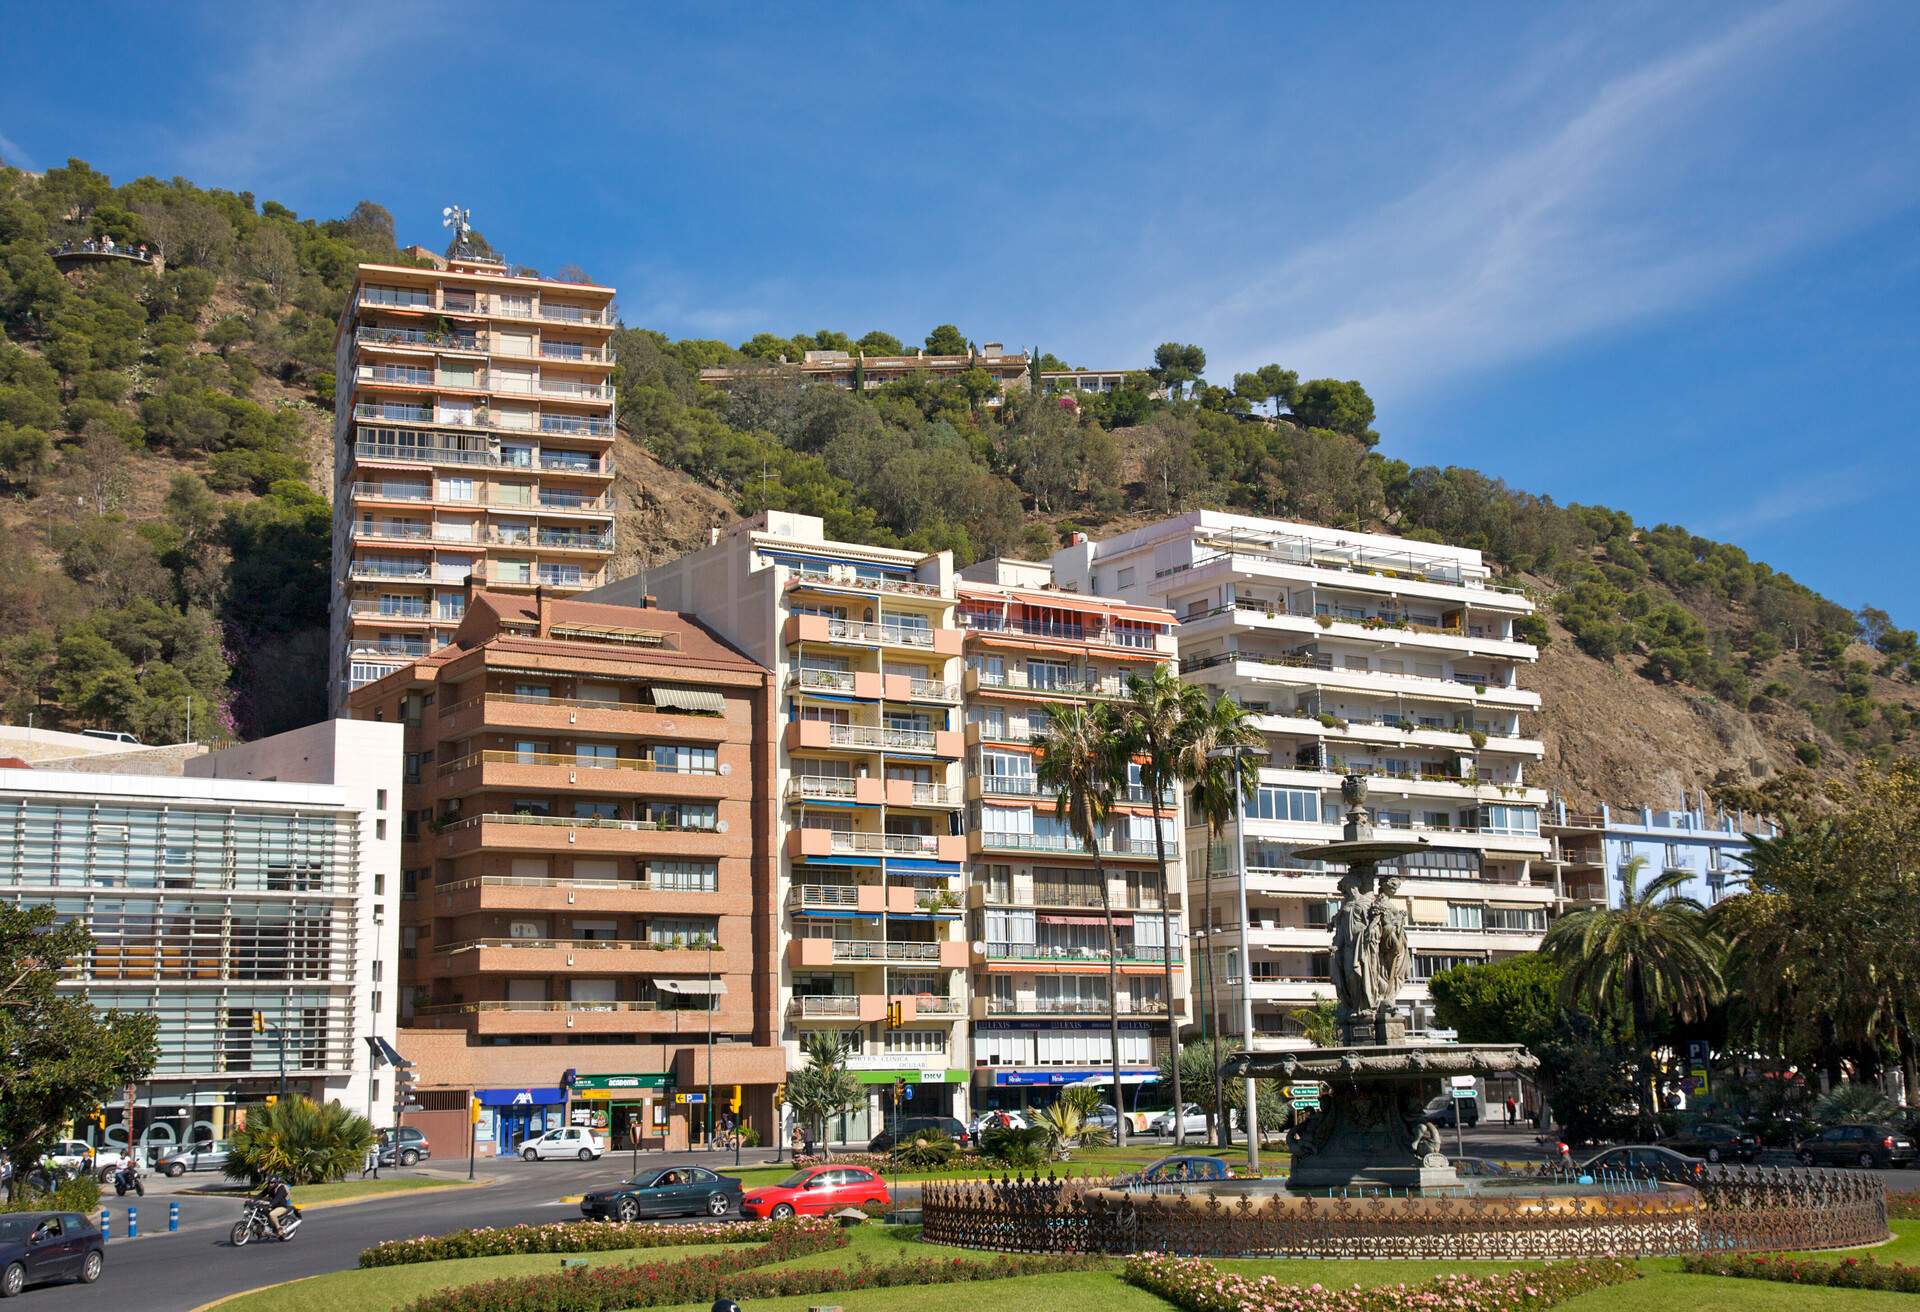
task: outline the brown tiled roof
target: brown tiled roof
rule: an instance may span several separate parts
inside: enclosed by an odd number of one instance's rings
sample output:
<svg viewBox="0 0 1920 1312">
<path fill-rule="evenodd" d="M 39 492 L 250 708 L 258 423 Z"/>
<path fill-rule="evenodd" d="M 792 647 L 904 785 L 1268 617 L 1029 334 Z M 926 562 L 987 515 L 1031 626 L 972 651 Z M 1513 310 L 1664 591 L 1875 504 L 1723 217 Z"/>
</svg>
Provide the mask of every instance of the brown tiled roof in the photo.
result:
<svg viewBox="0 0 1920 1312">
<path fill-rule="evenodd" d="M 713 666 L 759 671 L 765 668 L 726 641 L 691 615 L 662 609 L 587 602 L 568 598 L 549 598 L 550 618 L 554 624 L 653 630 L 667 634 L 674 656 Z M 533 595 L 476 590 L 472 604 L 485 606 L 507 622 L 537 623 L 539 602 Z M 637 648 L 635 654 L 649 654 L 650 648 Z M 532 635 L 512 635 L 528 641 Z M 564 639 L 544 641 L 565 643 Z M 651 654 L 663 654 L 653 648 Z"/>
</svg>

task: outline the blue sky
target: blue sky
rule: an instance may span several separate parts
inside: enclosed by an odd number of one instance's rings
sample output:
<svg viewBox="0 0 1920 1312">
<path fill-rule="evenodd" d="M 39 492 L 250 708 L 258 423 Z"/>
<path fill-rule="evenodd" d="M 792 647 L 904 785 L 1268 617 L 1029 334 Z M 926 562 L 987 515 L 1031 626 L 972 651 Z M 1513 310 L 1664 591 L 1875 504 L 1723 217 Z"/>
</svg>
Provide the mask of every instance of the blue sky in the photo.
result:
<svg viewBox="0 0 1920 1312">
<path fill-rule="evenodd" d="M 1386 451 L 1417 463 L 1467 463 L 1563 501 L 1599 502 L 1731 540 L 1849 605 L 1877 604 L 1918 623 L 1914 363 L 1920 356 L 1920 6 L 1893 0 L 1792 0 L 1770 5 L 841 5 L 832 12 L 794 5 L 420 5 L 385 4 L 146 6 L 8 6 L 0 49 L 0 156 L 32 168 L 79 156 L 117 177 L 179 174 L 330 218 L 371 197 L 395 212 L 403 239 L 439 243 L 439 208 L 458 201 L 509 257 L 547 270 L 570 261 L 619 286 L 625 320 L 683 336 L 880 327 L 912 341 L 937 322 L 1101 367 L 1139 364 L 1162 339 L 1201 342 L 1215 379 L 1272 359 L 1312 376 L 1359 377 L 1377 398 Z"/>
</svg>

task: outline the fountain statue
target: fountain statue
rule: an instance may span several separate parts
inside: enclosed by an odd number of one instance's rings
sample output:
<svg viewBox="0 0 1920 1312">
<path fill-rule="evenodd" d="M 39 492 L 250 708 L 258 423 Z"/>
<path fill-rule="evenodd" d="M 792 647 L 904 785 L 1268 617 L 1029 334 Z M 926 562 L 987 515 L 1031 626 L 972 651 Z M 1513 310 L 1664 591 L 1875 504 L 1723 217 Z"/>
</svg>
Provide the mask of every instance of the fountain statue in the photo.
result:
<svg viewBox="0 0 1920 1312">
<path fill-rule="evenodd" d="M 1297 1137 L 1288 1188 L 1312 1190 L 1349 1187 L 1432 1190 L 1459 1185 L 1457 1173 L 1442 1153 L 1436 1129 L 1424 1119 L 1427 1099 L 1440 1082 L 1452 1076 L 1532 1072 L 1538 1060 L 1517 1045 L 1409 1044 L 1395 1002 L 1411 971 L 1406 912 L 1397 897 L 1398 877 L 1379 868 L 1426 846 L 1424 838 L 1376 839 L 1366 808 L 1367 782 L 1362 776 L 1347 776 L 1341 784 L 1346 810 L 1342 841 L 1295 853 L 1299 859 L 1345 865 L 1331 949 L 1331 975 L 1337 996 L 1336 1027 L 1341 1047 L 1289 1052 L 1243 1052 L 1229 1058 L 1225 1068 L 1232 1075 L 1318 1080 L 1326 1086 L 1321 1105 Z"/>
</svg>

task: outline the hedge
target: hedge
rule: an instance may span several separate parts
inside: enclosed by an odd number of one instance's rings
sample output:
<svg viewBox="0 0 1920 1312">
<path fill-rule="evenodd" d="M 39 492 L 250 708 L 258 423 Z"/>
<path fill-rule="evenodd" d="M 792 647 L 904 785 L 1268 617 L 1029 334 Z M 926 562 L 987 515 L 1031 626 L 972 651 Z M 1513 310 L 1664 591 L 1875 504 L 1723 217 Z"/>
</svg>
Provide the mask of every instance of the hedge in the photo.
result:
<svg viewBox="0 0 1920 1312">
<path fill-rule="evenodd" d="M 1023 1256 L 1003 1255 L 984 1261 L 961 1258 L 923 1258 L 874 1263 L 864 1259 L 851 1269 L 834 1267 L 753 1269 L 846 1243 L 844 1231 L 791 1232 L 764 1245 L 740 1252 L 632 1266 L 605 1266 L 490 1281 L 429 1294 L 407 1306 L 402 1312 L 600 1312 L 688 1303 L 706 1303 L 723 1295 L 740 1301 L 846 1291 L 993 1280 L 1101 1267 L 1100 1259 L 1074 1255 Z"/>
<path fill-rule="evenodd" d="M 1683 1259 L 1683 1269 L 1691 1273 L 1737 1278 L 1766 1280 L 1793 1284 L 1920 1294 L 1920 1266 L 1878 1262 L 1871 1257 L 1850 1257 L 1837 1261 L 1806 1259 L 1764 1254 L 1728 1255 L 1693 1255 Z"/>
<path fill-rule="evenodd" d="M 92 1175 L 84 1173 L 59 1183 L 50 1195 L 23 1185 L 18 1198 L 11 1202 L 5 1201 L 4 1193 L 0 1191 L 0 1212 L 28 1212 L 51 1211 L 74 1212 L 90 1216 L 98 1210 L 101 1199 L 101 1186 Z"/>
<path fill-rule="evenodd" d="M 1157 1254 L 1136 1254 L 1127 1260 L 1124 1279 L 1191 1312 L 1427 1312 L 1438 1307 L 1454 1312 L 1521 1312 L 1549 1308 L 1574 1296 L 1638 1278 L 1632 1264 L 1616 1260 L 1562 1262 L 1487 1276 L 1446 1275 L 1421 1284 L 1331 1289 L 1318 1284 L 1299 1286 L 1273 1276 L 1249 1277 L 1225 1273 L 1208 1261 Z"/>
<path fill-rule="evenodd" d="M 361 1251 L 359 1267 L 370 1268 L 463 1258 L 529 1254 L 594 1252 L 721 1243 L 767 1242 L 791 1233 L 810 1235 L 837 1230 L 833 1222 L 822 1218 L 802 1218 L 783 1221 L 750 1221 L 663 1226 L 647 1223 L 577 1221 L 462 1230 L 443 1235 L 388 1241 Z"/>
</svg>

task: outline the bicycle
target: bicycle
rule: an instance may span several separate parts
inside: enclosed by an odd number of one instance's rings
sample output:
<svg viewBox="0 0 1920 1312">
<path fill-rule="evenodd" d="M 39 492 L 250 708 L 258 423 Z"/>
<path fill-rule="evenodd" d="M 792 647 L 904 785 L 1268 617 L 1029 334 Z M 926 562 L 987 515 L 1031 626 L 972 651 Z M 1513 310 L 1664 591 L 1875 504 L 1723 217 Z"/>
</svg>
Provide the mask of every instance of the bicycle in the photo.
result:
<svg viewBox="0 0 1920 1312">
<path fill-rule="evenodd" d="M 716 1132 L 709 1144 L 709 1150 L 725 1152 L 732 1151 L 741 1146 L 741 1140 L 738 1132 L 721 1130 Z"/>
</svg>

